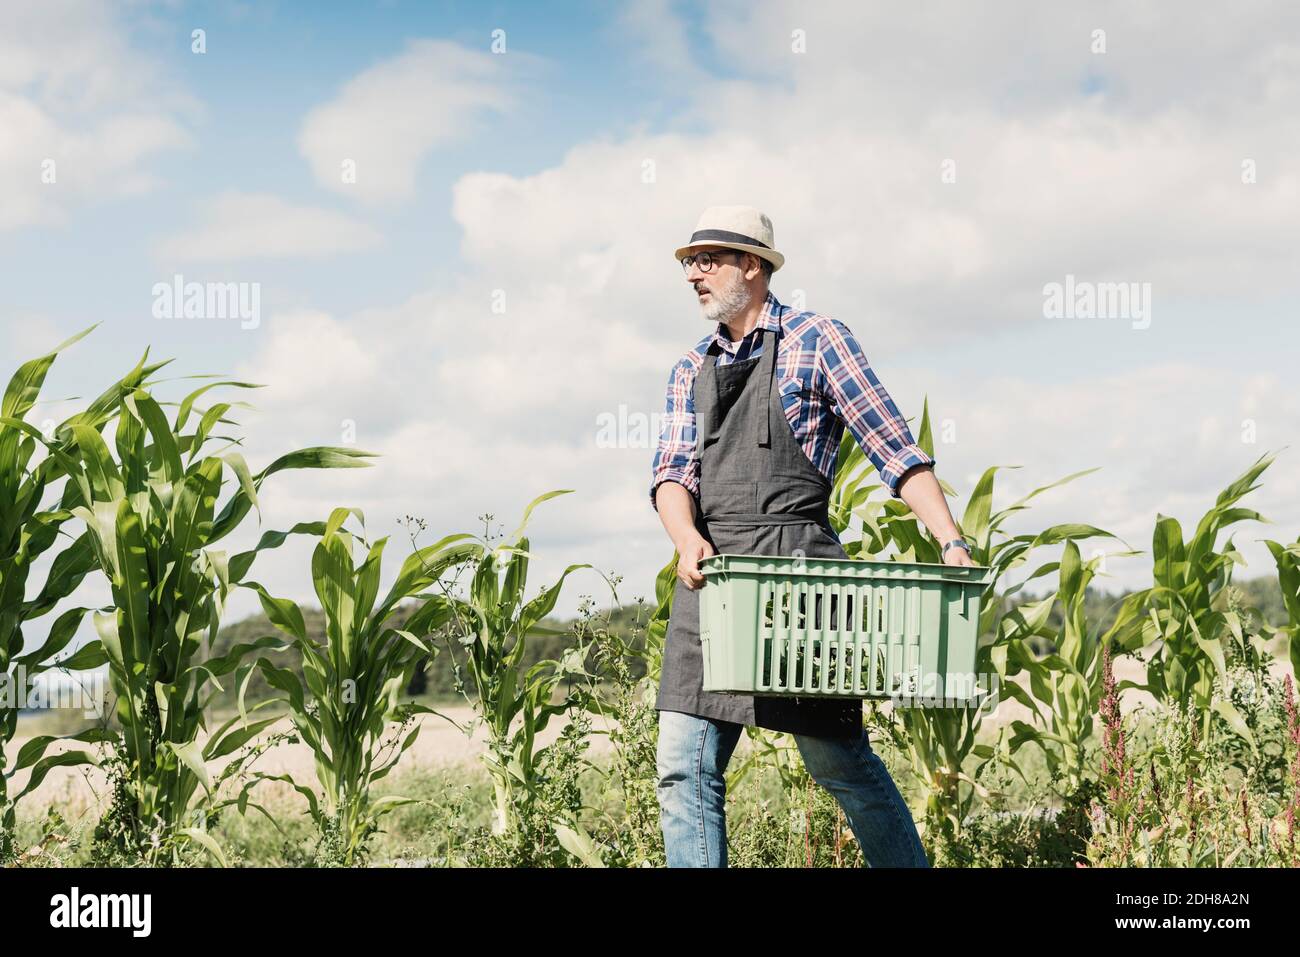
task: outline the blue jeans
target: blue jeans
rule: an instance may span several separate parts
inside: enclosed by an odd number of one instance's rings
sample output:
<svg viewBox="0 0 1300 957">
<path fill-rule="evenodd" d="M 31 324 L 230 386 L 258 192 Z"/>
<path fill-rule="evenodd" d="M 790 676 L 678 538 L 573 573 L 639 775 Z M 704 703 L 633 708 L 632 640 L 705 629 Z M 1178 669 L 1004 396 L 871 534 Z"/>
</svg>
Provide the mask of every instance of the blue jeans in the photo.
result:
<svg viewBox="0 0 1300 957">
<path fill-rule="evenodd" d="M 725 771 L 744 727 L 740 724 L 660 710 L 657 756 L 657 790 L 668 867 L 726 867 L 727 843 L 725 812 Z M 868 864 L 873 867 L 926 867 L 930 866 L 909 810 L 880 758 L 873 753 L 865 728 L 856 740 L 793 735 L 810 776 L 837 799 Z"/>
</svg>

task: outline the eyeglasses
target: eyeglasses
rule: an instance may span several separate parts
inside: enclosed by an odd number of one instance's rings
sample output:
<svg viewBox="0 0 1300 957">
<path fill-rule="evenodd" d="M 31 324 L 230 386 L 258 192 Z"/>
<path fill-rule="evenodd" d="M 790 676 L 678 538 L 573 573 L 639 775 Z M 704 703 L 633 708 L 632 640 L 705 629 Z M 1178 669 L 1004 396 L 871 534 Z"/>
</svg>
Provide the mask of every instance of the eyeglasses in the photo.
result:
<svg viewBox="0 0 1300 957">
<path fill-rule="evenodd" d="M 684 271 L 689 272 L 693 264 L 697 265 L 702 272 L 707 273 L 711 272 L 715 263 L 719 261 L 717 257 L 726 254 L 743 257 L 743 252 L 732 250 L 720 250 L 718 251 L 703 251 L 695 254 L 684 256 L 681 261 Z"/>
</svg>

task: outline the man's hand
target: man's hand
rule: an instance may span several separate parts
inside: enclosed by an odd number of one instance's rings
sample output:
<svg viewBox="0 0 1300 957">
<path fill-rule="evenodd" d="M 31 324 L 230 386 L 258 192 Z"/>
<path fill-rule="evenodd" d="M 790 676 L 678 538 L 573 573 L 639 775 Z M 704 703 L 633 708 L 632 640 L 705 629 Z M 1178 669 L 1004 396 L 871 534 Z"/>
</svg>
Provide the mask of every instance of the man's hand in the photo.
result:
<svg viewBox="0 0 1300 957">
<path fill-rule="evenodd" d="M 699 564 L 703 559 L 715 554 L 715 550 L 709 542 L 697 533 L 677 546 L 678 555 L 677 576 L 687 587 L 693 590 L 700 588 L 707 581 L 699 569 Z"/>
<path fill-rule="evenodd" d="M 948 565 L 973 567 L 975 563 L 967 551 L 959 547 L 955 547 L 948 550 L 943 558 L 944 564 Z"/>
<path fill-rule="evenodd" d="M 656 489 L 656 504 L 662 522 L 678 554 L 677 576 L 689 589 L 696 590 L 706 582 L 698 567 L 701 560 L 716 553 L 714 549 L 695 526 L 696 505 L 693 497 L 682 484 L 666 480 Z"/>
</svg>

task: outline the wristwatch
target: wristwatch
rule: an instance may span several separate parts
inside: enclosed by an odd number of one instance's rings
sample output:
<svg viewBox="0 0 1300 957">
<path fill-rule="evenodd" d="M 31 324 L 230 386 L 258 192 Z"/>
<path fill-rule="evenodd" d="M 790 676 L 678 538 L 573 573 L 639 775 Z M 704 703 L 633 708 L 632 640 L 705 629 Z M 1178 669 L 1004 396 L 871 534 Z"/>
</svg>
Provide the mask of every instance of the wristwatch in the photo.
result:
<svg viewBox="0 0 1300 957">
<path fill-rule="evenodd" d="M 954 547 L 962 549 L 970 556 L 971 550 L 969 544 L 963 539 L 958 537 L 945 544 L 942 549 L 940 558 L 944 558 L 949 550 Z"/>
</svg>

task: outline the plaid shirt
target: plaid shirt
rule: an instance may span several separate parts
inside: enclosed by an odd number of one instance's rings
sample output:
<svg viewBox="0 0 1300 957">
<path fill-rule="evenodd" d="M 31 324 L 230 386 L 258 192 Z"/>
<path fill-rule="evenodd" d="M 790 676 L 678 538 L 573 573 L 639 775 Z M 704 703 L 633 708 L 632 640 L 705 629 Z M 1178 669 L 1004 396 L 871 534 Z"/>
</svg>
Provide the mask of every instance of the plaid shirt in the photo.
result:
<svg viewBox="0 0 1300 957">
<path fill-rule="evenodd" d="M 783 407 L 797 443 L 820 472 L 833 483 L 838 447 L 846 424 L 894 497 L 900 477 L 913 466 L 935 463 L 916 443 L 905 421 L 875 375 L 852 332 L 841 321 L 810 312 L 796 313 L 769 293 L 755 328 L 739 342 L 731 342 L 722 323 L 676 363 L 668 379 L 665 421 L 654 460 L 650 495 L 653 506 L 657 486 L 666 481 L 677 482 L 699 497 L 700 471 L 692 387 L 712 343 L 719 343 L 718 364 L 725 365 L 762 354 L 760 329 L 781 330 L 776 374 Z"/>
</svg>

